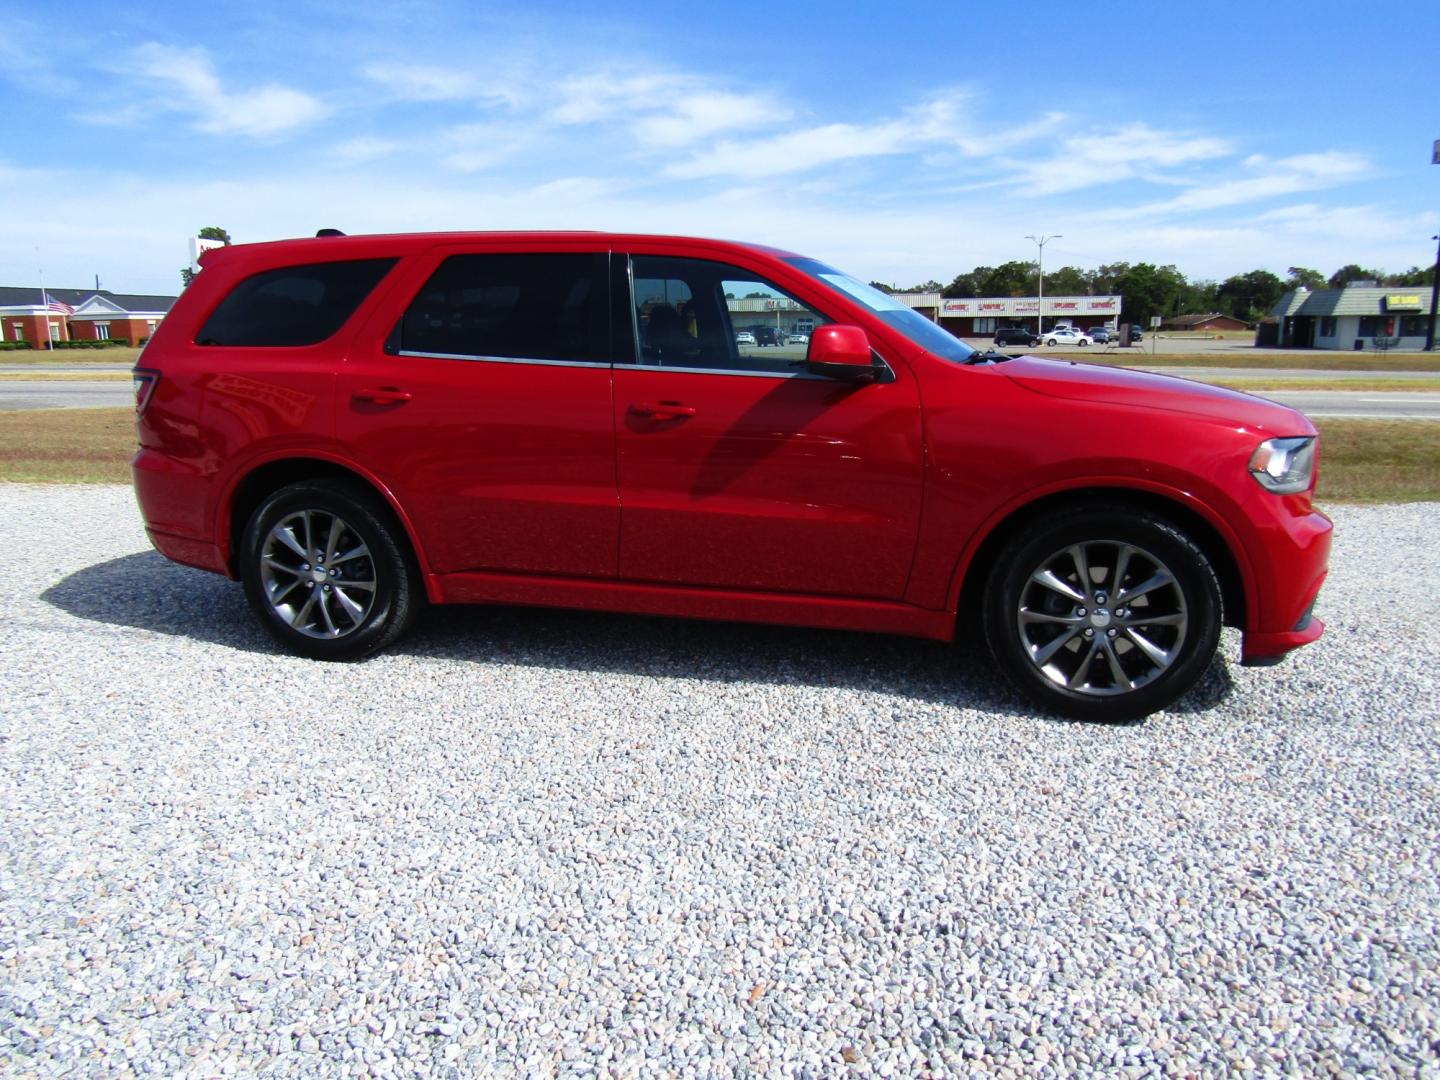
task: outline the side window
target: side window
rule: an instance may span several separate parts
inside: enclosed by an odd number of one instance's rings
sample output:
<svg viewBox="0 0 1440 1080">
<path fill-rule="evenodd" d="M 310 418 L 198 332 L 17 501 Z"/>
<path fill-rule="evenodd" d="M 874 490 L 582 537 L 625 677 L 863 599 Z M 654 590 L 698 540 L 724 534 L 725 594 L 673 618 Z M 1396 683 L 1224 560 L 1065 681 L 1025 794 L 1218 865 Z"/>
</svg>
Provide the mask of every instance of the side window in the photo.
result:
<svg viewBox="0 0 1440 1080">
<path fill-rule="evenodd" d="M 203 346 L 251 346 L 288 347 L 314 345 L 335 334 L 397 261 L 393 259 L 373 259 L 286 267 L 257 274 L 241 281 L 212 313 L 197 336 L 196 343 Z"/>
<path fill-rule="evenodd" d="M 399 327 L 397 346 L 399 352 L 458 357 L 525 359 L 609 364 L 608 255 L 526 253 L 459 255 L 448 258 L 431 277 L 406 310 Z"/>
<path fill-rule="evenodd" d="M 705 260 L 635 255 L 632 264 L 636 332 L 641 364 L 710 370 L 794 375 L 802 371 L 811 331 L 831 320 L 750 272 L 729 265 Z"/>
</svg>

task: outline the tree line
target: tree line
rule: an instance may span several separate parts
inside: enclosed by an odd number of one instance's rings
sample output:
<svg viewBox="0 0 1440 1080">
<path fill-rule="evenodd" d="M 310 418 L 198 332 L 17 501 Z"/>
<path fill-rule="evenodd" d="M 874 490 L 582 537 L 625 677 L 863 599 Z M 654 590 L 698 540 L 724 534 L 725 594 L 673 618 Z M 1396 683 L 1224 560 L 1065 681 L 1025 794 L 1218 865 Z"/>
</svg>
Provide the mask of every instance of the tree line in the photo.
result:
<svg viewBox="0 0 1440 1080">
<path fill-rule="evenodd" d="M 1279 298 L 1292 289 L 1303 286 L 1310 289 L 1339 288 L 1362 280 L 1389 287 L 1431 286 L 1435 269 L 1416 267 L 1401 273 L 1388 273 L 1348 263 L 1327 277 L 1308 267 L 1290 267 L 1285 278 L 1261 268 L 1220 280 L 1189 279 L 1173 265 L 1118 262 L 1090 270 L 1067 266 L 1044 273 L 1045 294 L 1054 296 L 1123 295 L 1127 319 L 1146 323 L 1152 315 L 1168 318 L 1180 315 L 1219 312 L 1253 323 L 1266 316 Z M 887 292 L 939 292 L 944 298 L 1035 296 L 1038 292 L 1038 264 L 1034 261 L 1011 261 L 995 267 L 980 266 L 956 276 L 948 285 L 932 280 L 904 289 L 876 281 L 870 284 Z"/>
</svg>

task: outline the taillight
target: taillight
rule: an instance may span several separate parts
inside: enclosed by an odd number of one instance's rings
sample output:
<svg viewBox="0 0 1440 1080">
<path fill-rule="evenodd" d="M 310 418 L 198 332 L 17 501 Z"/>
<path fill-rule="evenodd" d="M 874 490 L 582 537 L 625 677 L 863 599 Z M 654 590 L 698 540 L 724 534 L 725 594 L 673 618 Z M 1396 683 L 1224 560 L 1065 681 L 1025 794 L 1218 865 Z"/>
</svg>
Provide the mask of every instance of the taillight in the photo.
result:
<svg viewBox="0 0 1440 1080">
<path fill-rule="evenodd" d="M 137 368 L 132 371 L 135 400 L 135 406 L 137 418 L 143 415 L 152 397 L 156 386 L 160 378 L 160 371 L 151 369 Z"/>
</svg>

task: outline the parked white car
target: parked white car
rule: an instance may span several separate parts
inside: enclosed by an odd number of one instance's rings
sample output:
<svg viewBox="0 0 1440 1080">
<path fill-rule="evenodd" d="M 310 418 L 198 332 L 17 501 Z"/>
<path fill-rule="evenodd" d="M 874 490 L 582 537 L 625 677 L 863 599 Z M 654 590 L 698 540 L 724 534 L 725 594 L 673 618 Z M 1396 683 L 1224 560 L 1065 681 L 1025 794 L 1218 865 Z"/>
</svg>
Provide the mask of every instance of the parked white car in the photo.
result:
<svg viewBox="0 0 1440 1080">
<path fill-rule="evenodd" d="M 756 339 L 753 333 L 749 331 L 738 331 L 735 335 L 736 345 L 756 346 Z"/>
<path fill-rule="evenodd" d="M 1045 345 L 1049 347 L 1060 345 L 1066 345 L 1087 346 L 1093 343 L 1090 336 L 1071 327 L 1066 326 L 1055 328 L 1045 333 L 1042 338 Z"/>
</svg>

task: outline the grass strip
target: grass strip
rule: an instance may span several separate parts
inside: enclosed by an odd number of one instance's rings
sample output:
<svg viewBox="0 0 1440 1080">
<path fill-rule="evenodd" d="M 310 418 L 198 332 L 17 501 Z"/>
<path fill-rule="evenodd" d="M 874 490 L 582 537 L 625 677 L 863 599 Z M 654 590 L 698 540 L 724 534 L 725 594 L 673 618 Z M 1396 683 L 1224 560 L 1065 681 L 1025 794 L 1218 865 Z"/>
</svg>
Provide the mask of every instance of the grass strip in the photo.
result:
<svg viewBox="0 0 1440 1080">
<path fill-rule="evenodd" d="M 1316 497 L 1322 502 L 1385 503 L 1440 500 L 1440 422 L 1322 419 L 1316 421 L 1321 433 L 1320 478 Z M 0 411 L 0 481 L 47 483 L 130 483 L 129 463 L 136 446 L 133 411 L 128 408 Z"/>
<path fill-rule="evenodd" d="M 1219 378 L 1208 376 L 1195 378 L 1198 381 L 1249 392 L 1269 390 L 1299 390 L 1371 392 L 1440 392 L 1440 377 L 1404 379 L 1386 378 L 1367 379 L 1363 378 L 1330 379 L 1316 378 L 1299 378 L 1233 377 Z"/>
<path fill-rule="evenodd" d="M 0 351 L 0 364 L 11 365 L 81 366 L 90 364 L 103 365 L 125 364 L 132 367 L 141 352 L 139 348 L 125 346 L 101 349 L 49 350 L 10 350 Z"/>
<path fill-rule="evenodd" d="M 1042 353 L 1047 356 L 1115 366 L 1141 368 L 1200 367 L 1245 369 L 1260 371 L 1297 369 L 1347 371 L 1399 371 L 1440 372 L 1440 354 L 1423 354 L 1382 355 L 1371 353 L 1328 353 L 1324 352 L 1271 354 L 1261 351 L 1242 354 L 1197 352 L 1187 353 L 1158 353 L 1154 355 L 1137 351 L 1093 352 L 1081 349 L 1072 349 L 1063 354 L 1058 352 Z"/>
<path fill-rule="evenodd" d="M 78 381 L 89 382 L 98 382 L 111 381 L 128 382 L 133 378 L 130 371 L 123 372 L 99 370 L 92 372 L 53 372 L 49 371 L 23 372 L 0 372 L 0 383 L 9 382 L 74 382 Z"/>
</svg>

